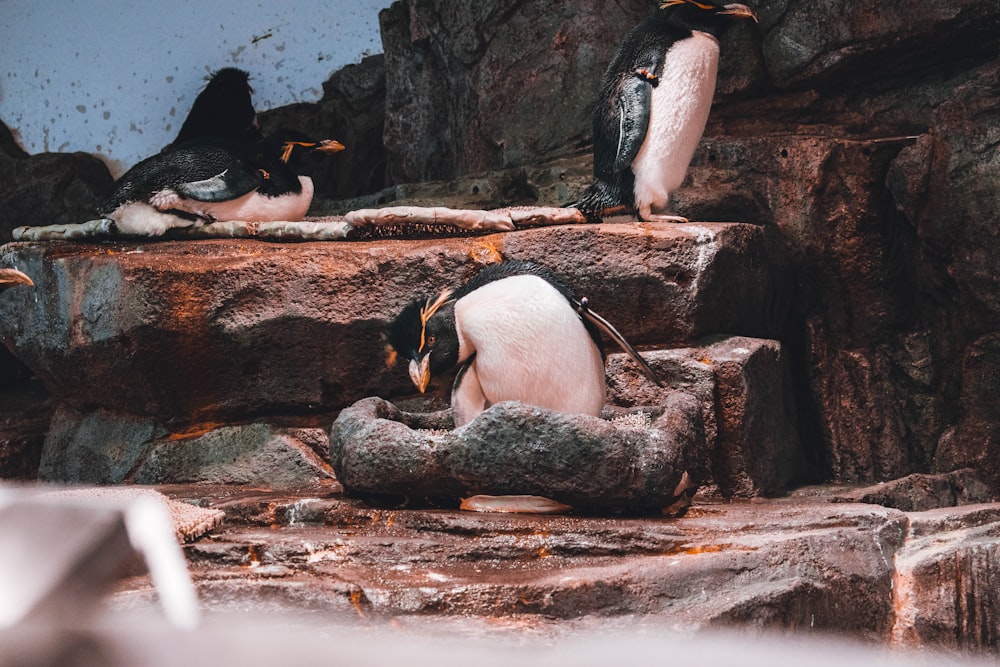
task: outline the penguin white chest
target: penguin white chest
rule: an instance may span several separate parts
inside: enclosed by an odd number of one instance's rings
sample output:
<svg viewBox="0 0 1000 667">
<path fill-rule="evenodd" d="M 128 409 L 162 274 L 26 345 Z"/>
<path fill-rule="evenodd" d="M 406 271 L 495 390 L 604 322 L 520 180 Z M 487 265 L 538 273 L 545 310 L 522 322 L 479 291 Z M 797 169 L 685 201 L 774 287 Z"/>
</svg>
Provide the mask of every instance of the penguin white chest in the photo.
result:
<svg viewBox="0 0 1000 667">
<path fill-rule="evenodd" d="M 682 184 L 692 157 L 702 136 L 714 97 L 719 57 L 719 42 L 713 35 L 696 31 L 689 37 L 676 42 L 666 53 L 658 83 L 652 89 L 649 125 L 645 139 L 632 165 L 635 181 L 634 191 L 637 208 L 649 207 L 655 210 L 665 210 L 671 193 Z"/>
<path fill-rule="evenodd" d="M 266 196 L 254 191 L 235 199 L 222 202 L 210 203 L 186 200 L 174 207 L 211 220 L 226 221 L 264 222 L 277 221 L 299 221 L 304 217 L 311 203 L 314 192 L 314 187 L 311 178 L 304 176 L 298 176 L 302 191 L 273 197 Z"/>
<path fill-rule="evenodd" d="M 460 343 L 459 358 L 465 360 L 475 351 L 476 360 L 463 382 L 476 382 L 479 408 L 466 413 L 456 404 L 456 426 L 469 421 L 483 406 L 503 401 L 514 400 L 562 412 L 600 415 L 605 399 L 604 360 L 579 317 L 567 301 L 553 286 L 537 276 L 518 275 L 487 284 L 459 300 L 455 305 L 456 327 Z M 456 398 L 467 397 L 470 392 L 462 389 Z"/>
</svg>

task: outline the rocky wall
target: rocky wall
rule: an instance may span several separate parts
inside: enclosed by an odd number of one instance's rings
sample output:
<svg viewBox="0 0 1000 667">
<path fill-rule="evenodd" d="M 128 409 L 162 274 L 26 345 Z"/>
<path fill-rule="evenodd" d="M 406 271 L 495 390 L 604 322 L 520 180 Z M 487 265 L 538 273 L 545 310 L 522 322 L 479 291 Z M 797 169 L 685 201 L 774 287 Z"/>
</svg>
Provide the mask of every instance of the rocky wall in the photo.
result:
<svg viewBox="0 0 1000 667">
<path fill-rule="evenodd" d="M 985 397 L 995 394 L 998 269 L 997 203 L 1000 199 L 998 168 L 1000 5 L 970 0 L 943 5 L 901 0 L 871 5 L 851 0 L 748 1 L 760 17 L 759 27 L 741 26 L 724 36 L 717 104 L 686 184 L 676 196 L 676 210 L 694 219 L 747 221 L 777 226 L 786 241 L 798 283 L 792 322 L 784 335 L 799 388 L 802 424 L 819 478 L 841 481 L 878 481 L 923 471 L 946 471 L 973 464 L 999 478 L 996 411 Z M 530 165 L 553 155 L 586 151 L 594 89 L 618 39 L 649 9 L 645 3 L 574 3 L 572 19 L 550 3 L 502 2 L 443 7 L 443 3 L 406 0 L 381 15 L 388 68 L 386 144 L 390 173 L 399 180 L 449 179 L 486 170 Z M 524 191 L 541 199 L 552 194 L 528 179 Z"/>
</svg>

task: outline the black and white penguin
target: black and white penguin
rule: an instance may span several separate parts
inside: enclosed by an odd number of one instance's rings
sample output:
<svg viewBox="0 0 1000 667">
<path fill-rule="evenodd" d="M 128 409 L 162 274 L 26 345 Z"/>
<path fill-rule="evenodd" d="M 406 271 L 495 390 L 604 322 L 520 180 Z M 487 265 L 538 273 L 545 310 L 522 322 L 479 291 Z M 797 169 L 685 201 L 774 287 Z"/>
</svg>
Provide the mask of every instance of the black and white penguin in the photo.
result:
<svg viewBox="0 0 1000 667">
<path fill-rule="evenodd" d="M 271 221 L 298 221 L 304 217 L 311 203 L 314 191 L 304 157 L 311 153 L 336 153 L 345 147 L 335 140 L 314 141 L 297 132 L 283 131 L 261 141 L 249 143 L 215 138 L 196 139 L 166 150 L 135 165 L 120 178 L 112 196 L 98 211 L 103 217 L 112 220 L 120 233 L 148 236 L 163 235 L 168 229 L 224 221 L 266 222 Z"/>
<path fill-rule="evenodd" d="M 456 427 L 463 426 L 491 405 L 503 401 L 518 401 L 557 411 L 599 416 L 605 404 L 604 355 L 599 330 L 605 331 L 628 351 L 652 380 L 659 382 L 651 368 L 611 325 L 588 309 L 586 299 L 578 300 L 556 276 L 540 265 L 523 261 L 507 261 L 489 266 L 457 290 L 446 290 L 435 298 L 419 299 L 406 307 L 390 325 L 388 336 L 391 366 L 400 354 L 409 359 L 409 376 L 419 391 L 424 392 L 432 377 L 458 367 L 451 398 Z"/>
<path fill-rule="evenodd" d="M 684 218 L 665 213 L 671 193 L 681 185 L 692 157 L 704 130 L 715 92 L 719 55 L 718 34 L 734 19 L 758 19 L 752 10 L 743 4 L 719 4 L 711 0 L 663 0 L 653 14 L 625 37 L 603 78 L 593 118 L 594 146 L 594 182 L 573 205 L 593 220 L 620 213 L 637 212 L 639 220 L 685 222 Z"/>
<path fill-rule="evenodd" d="M 34 284 L 30 277 L 19 270 L 7 268 L 0 268 L 0 292 L 12 287 L 19 285 L 33 286 Z"/>
<path fill-rule="evenodd" d="M 253 90 L 249 82 L 249 74 L 244 70 L 228 67 L 213 72 L 208 78 L 208 82 L 196 98 L 177 136 L 168 148 L 196 139 L 212 137 L 240 142 L 254 142 L 263 139 L 252 100 Z"/>
</svg>

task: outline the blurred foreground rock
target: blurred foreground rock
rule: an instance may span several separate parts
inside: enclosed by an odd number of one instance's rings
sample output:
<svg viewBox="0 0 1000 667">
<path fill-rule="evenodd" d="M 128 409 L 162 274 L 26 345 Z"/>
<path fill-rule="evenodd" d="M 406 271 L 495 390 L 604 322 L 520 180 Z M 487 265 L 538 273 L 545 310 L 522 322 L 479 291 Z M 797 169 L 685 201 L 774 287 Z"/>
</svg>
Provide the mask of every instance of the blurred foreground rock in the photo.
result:
<svg viewBox="0 0 1000 667">
<path fill-rule="evenodd" d="M 196 486 L 160 488 L 171 497 L 226 511 L 227 523 L 208 537 L 185 547 L 204 608 L 215 612 L 299 613 L 325 625 L 344 621 L 364 627 L 417 627 L 431 615 L 438 627 L 461 621 L 474 637 L 564 637 L 616 628 L 687 634 L 725 628 L 751 628 L 781 633 L 833 635 L 908 648 L 948 648 L 979 652 L 998 650 L 994 557 L 1000 538 L 1000 505 L 978 505 L 909 513 L 867 504 L 829 504 L 831 489 L 812 488 L 787 499 L 746 502 L 696 502 L 684 519 L 498 515 L 411 508 L 374 507 L 321 488 L 282 495 L 247 489 Z M 131 613 L 156 603 L 146 579 L 127 581 L 111 604 Z"/>
</svg>

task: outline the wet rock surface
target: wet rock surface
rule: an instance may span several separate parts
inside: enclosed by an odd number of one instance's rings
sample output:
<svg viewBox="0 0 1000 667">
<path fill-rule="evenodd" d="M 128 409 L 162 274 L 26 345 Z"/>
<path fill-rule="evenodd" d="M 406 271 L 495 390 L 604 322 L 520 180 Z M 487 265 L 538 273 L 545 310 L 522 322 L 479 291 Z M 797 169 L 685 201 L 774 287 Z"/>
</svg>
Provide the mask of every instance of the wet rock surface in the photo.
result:
<svg viewBox="0 0 1000 667">
<path fill-rule="evenodd" d="M 944 627 L 954 634 L 944 645 L 973 650 L 996 649 L 996 638 L 982 631 L 995 626 L 990 555 L 996 549 L 1000 511 L 994 504 L 909 513 L 867 504 L 829 504 L 830 489 L 813 488 L 787 499 L 749 502 L 697 501 L 684 519 L 561 516 L 487 515 L 446 510 L 377 507 L 343 497 L 337 488 L 319 487 L 290 495 L 228 486 L 159 487 L 171 496 L 226 510 L 226 525 L 186 549 L 205 608 L 218 612 L 296 612 L 326 622 L 377 624 L 423 618 L 466 619 L 481 636 L 530 631 L 549 637 L 633 623 L 658 623 L 687 632 L 734 626 L 798 633 L 829 633 L 909 647 L 937 646 Z M 117 609 L 138 609 L 153 603 L 147 579 L 128 580 L 111 601 Z M 946 565 L 956 586 L 935 599 L 931 587 L 934 568 Z M 982 614 L 973 628 L 962 610 L 974 608 Z M 961 609 L 954 606 L 952 595 L 964 596 Z"/>
</svg>

